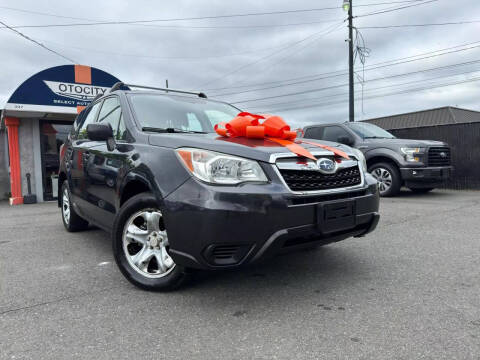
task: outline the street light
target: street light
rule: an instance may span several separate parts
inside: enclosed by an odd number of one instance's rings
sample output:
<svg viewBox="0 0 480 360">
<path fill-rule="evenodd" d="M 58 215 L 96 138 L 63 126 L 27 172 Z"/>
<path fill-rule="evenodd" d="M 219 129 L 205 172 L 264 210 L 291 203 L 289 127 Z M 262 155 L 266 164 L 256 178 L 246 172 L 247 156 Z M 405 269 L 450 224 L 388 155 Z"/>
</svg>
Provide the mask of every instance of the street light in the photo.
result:
<svg viewBox="0 0 480 360">
<path fill-rule="evenodd" d="M 342 6 L 344 11 L 348 12 L 350 8 L 350 0 L 344 0 L 343 3 L 343 5 Z"/>
</svg>

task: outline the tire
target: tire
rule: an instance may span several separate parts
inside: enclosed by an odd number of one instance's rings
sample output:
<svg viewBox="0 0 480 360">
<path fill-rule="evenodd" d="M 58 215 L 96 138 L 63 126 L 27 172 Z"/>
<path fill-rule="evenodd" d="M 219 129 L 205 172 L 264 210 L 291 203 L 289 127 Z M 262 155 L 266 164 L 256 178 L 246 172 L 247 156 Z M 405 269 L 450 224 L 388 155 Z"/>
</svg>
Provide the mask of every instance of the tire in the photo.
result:
<svg viewBox="0 0 480 360">
<path fill-rule="evenodd" d="M 410 188 L 411 191 L 415 193 L 422 194 L 428 193 L 429 192 L 433 190 L 435 188 Z"/>
<path fill-rule="evenodd" d="M 380 196 L 385 197 L 391 197 L 396 195 L 399 193 L 402 183 L 401 177 L 398 168 L 394 165 L 390 163 L 384 162 L 379 162 L 381 163 L 376 163 L 370 166 L 368 170 L 379 182 L 379 186 Z"/>
<path fill-rule="evenodd" d="M 62 215 L 62 219 L 65 229 L 70 232 L 75 232 L 84 230 L 88 228 L 89 223 L 77 214 L 75 210 L 72 205 L 71 194 L 67 180 L 65 180 L 62 185 L 61 191 L 61 197 L 60 202 Z"/>
<path fill-rule="evenodd" d="M 173 259 L 168 255 L 168 241 L 167 230 L 164 225 L 163 218 L 156 199 L 152 193 L 141 193 L 130 198 L 120 209 L 114 220 L 112 235 L 112 244 L 115 260 L 122 274 L 132 283 L 141 289 L 156 291 L 166 291 L 176 289 L 188 279 L 188 269 L 180 265 L 174 263 Z"/>
</svg>

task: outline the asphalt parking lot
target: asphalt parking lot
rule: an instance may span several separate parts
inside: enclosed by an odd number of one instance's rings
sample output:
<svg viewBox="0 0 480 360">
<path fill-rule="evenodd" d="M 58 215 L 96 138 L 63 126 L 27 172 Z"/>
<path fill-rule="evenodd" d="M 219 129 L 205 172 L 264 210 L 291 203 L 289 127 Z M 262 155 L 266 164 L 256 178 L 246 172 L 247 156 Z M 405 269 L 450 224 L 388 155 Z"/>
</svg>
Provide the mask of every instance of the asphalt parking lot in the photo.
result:
<svg viewBox="0 0 480 360">
<path fill-rule="evenodd" d="M 136 289 L 124 279 L 114 264 L 108 236 L 98 229 L 72 234 L 65 232 L 56 203 L 10 207 L 3 202 L 0 209 L 0 359 L 66 359 L 75 358 L 98 359 L 164 359 L 480 359 L 480 192 L 435 191 L 424 196 L 404 191 L 399 197 L 381 200 L 382 219 L 376 232 L 361 239 L 353 239 L 321 248 L 280 257 L 243 271 L 198 274 L 193 283 L 175 293 L 150 293 Z"/>
</svg>

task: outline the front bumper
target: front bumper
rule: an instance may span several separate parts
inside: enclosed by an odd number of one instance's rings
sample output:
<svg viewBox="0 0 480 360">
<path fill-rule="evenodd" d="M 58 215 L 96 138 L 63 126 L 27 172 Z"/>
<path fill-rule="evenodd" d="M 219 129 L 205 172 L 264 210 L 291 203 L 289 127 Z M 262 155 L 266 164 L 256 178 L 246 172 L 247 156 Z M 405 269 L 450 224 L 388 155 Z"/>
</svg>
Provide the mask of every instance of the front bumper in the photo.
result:
<svg viewBox="0 0 480 360">
<path fill-rule="evenodd" d="M 374 230 L 378 222 L 379 197 L 377 183 L 371 176 L 366 176 L 364 188 L 350 192 L 305 196 L 300 196 L 289 193 L 279 184 L 243 184 L 236 187 L 211 186 L 191 178 L 163 200 L 165 224 L 169 232 L 170 254 L 176 263 L 193 268 L 212 269 L 236 267 L 258 261 L 279 253 L 316 244 L 325 244 L 342 240 L 352 236 L 360 237 Z M 340 212 L 338 220 L 330 220 L 326 226 L 322 217 L 325 212 L 325 206 Z M 347 222 L 341 219 L 343 206 L 336 206 L 347 203 L 352 213 Z"/>
<path fill-rule="evenodd" d="M 446 167 L 432 167 L 410 168 L 400 168 L 401 175 L 403 180 L 405 181 L 405 185 L 412 188 L 421 187 L 433 187 L 441 184 L 451 176 L 452 170 L 451 165 Z"/>
</svg>

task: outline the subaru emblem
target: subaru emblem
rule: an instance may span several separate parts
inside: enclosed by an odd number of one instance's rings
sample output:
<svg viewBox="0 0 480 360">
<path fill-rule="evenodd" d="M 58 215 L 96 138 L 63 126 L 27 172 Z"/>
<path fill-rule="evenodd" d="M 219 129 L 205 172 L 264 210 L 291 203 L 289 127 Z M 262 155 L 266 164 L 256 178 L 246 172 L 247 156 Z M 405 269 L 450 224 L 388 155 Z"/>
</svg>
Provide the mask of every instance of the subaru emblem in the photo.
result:
<svg viewBox="0 0 480 360">
<path fill-rule="evenodd" d="M 331 174 L 335 173 L 336 169 L 336 162 L 328 158 L 321 158 L 317 160 L 317 164 L 319 171 L 324 173 Z"/>
</svg>

